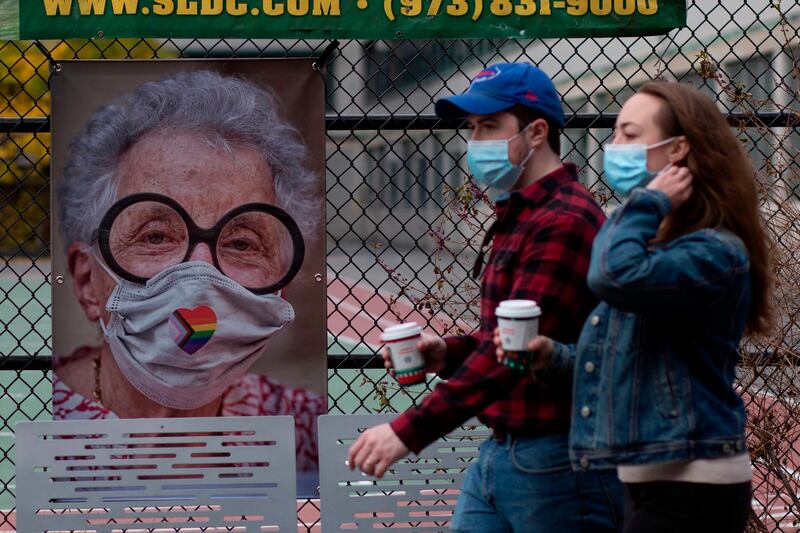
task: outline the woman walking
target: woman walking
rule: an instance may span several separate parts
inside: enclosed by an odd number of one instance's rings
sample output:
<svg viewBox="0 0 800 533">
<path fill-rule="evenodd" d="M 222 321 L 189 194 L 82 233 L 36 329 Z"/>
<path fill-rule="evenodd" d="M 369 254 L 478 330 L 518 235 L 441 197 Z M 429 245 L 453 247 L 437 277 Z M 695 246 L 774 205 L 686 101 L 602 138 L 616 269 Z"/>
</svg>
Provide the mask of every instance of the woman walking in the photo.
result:
<svg viewBox="0 0 800 533">
<path fill-rule="evenodd" d="M 570 455 L 574 469 L 616 468 L 626 490 L 625 533 L 709 531 L 731 533 L 744 531 L 751 500 L 751 469 L 744 434 L 746 416 L 743 401 L 733 388 L 740 341 L 743 335 L 765 333 L 771 325 L 769 243 L 759 211 L 754 173 L 745 151 L 712 101 L 695 89 L 678 83 L 650 82 L 626 102 L 618 116 L 612 144 L 605 146 L 605 174 L 610 186 L 627 200 L 607 221 L 595 239 L 587 284 L 602 301 L 586 321 L 577 345 L 565 345 L 540 336 L 532 341 L 529 348 L 537 353 L 535 371 L 540 380 L 552 373 L 574 371 L 573 410 L 570 433 Z M 503 355 L 497 335 L 498 357 Z"/>
</svg>

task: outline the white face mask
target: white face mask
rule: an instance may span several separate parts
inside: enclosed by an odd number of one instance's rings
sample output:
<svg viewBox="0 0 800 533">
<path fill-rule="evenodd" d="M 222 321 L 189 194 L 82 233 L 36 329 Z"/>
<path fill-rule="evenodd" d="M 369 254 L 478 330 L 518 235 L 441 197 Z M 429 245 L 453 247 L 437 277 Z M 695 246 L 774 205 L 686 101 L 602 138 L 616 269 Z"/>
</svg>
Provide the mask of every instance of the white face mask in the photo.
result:
<svg viewBox="0 0 800 533">
<path fill-rule="evenodd" d="M 109 271 L 117 283 L 105 306 L 112 315 L 107 325 L 100 323 L 116 362 L 132 385 L 147 398 L 166 407 L 185 410 L 198 408 L 209 403 L 222 394 L 229 385 L 242 376 L 261 354 L 269 338 L 294 319 L 294 311 L 291 305 L 277 294 L 256 295 L 222 274 L 209 263 L 193 260 L 166 269 L 142 285 L 120 279 Z"/>
</svg>

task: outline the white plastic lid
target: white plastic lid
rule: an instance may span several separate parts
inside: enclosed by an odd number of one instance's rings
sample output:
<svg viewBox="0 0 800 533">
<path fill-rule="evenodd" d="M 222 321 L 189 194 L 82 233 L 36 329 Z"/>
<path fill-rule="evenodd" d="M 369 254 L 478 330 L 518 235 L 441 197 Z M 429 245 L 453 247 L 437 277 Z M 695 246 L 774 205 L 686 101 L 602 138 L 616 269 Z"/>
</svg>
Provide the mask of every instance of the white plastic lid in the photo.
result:
<svg viewBox="0 0 800 533">
<path fill-rule="evenodd" d="M 496 310 L 495 309 L 496 316 L 503 318 L 516 318 L 521 319 L 538 317 L 543 313 L 534 300 L 507 300 L 500 303 Z"/>
<path fill-rule="evenodd" d="M 389 327 L 385 329 L 382 335 L 382 340 L 386 342 L 408 338 L 419 335 L 422 333 L 423 328 L 415 322 L 410 322 L 401 324 Z"/>
</svg>

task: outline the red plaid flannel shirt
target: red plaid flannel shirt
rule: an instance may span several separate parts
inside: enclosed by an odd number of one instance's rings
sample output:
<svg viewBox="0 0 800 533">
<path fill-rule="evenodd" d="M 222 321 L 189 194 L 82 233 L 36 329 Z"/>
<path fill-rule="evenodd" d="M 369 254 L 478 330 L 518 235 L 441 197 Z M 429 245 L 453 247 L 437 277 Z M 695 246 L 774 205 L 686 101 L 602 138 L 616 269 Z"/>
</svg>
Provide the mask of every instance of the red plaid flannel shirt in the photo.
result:
<svg viewBox="0 0 800 533">
<path fill-rule="evenodd" d="M 391 422 L 391 427 L 408 448 L 415 453 L 475 415 L 497 433 L 533 436 L 569 431 L 572 382 L 536 383 L 530 374 L 517 372 L 497 363 L 492 336 L 496 326 L 495 307 L 505 299 L 534 299 L 542 310 L 539 332 L 564 343 L 576 342 L 585 319 L 597 302 L 586 284 L 592 241 L 606 218 L 587 189 L 578 182 L 575 166 L 567 163 L 559 169 L 511 195 L 509 199 L 496 204 L 498 221 L 489 260 L 484 270 L 481 289 L 481 318 L 479 331 L 471 335 L 448 337 L 446 369 L 438 375 L 448 380 L 440 382 L 419 406 L 410 408 Z"/>
</svg>

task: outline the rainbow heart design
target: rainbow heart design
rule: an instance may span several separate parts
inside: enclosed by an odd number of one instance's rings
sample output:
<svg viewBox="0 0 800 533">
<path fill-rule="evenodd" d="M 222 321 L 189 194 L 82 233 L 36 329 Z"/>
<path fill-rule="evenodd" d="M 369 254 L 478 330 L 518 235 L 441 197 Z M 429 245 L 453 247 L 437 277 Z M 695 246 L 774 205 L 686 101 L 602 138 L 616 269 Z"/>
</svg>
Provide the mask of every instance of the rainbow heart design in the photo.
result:
<svg viewBox="0 0 800 533">
<path fill-rule="evenodd" d="M 174 339 L 177 346 L 190 355 L 202 348 L 211 338 L 215 332 L 217 324 L 217 316 L 209 306 L 202 305 L 193 309 L 179 308 L 172 313 L 169 320 L 175 331 Z"/>
</svg>

